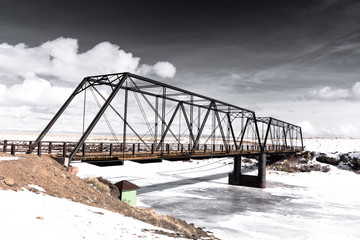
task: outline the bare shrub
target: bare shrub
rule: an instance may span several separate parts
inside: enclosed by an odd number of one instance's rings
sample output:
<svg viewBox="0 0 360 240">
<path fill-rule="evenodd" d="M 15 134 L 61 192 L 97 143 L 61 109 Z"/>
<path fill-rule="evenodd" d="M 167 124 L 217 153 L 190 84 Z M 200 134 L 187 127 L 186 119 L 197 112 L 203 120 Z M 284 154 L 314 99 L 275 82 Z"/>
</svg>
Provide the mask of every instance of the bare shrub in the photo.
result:
<svg viewBox="0 0 360 240">
<path fill-rule="evenodd" d="M 100 182 L 98 178 L 86 178 L 85 181 L 87 184 L 91 184 L 97 189 L 101 192 L 104 193 L 110 193 L 110 189 L 109 186 L 101 182 Z"/>
</svg>

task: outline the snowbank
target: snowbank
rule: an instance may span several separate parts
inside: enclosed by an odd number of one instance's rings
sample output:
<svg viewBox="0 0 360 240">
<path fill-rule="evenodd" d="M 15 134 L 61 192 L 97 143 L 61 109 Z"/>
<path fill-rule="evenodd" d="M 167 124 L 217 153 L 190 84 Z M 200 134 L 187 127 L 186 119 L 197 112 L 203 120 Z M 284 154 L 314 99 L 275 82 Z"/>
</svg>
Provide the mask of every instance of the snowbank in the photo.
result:
<svg viewBox="0 0 360 240">
<path fill-rule="evenodd" d="M 1 215 L 0 222 L 1 229 L 0 234 L 0 239 L 7 239 L 18 240 L 26 239 L 49 240 L 47 239 L 57 240 L 72 239 L 70 240 L 85 239 L 101 240 L 130 239 L 174 239 L 166 236 L 156 234 L 151 231 L 157 230 L 168 231 L 125 216 L 102 209 L 92 207 L 64 199 L 57 198 L 46 195 L 33 193 L 26 190 L 17 192 L 0 190 L 0 197 L 1 201 L 0 208 Z"/>
</svg>

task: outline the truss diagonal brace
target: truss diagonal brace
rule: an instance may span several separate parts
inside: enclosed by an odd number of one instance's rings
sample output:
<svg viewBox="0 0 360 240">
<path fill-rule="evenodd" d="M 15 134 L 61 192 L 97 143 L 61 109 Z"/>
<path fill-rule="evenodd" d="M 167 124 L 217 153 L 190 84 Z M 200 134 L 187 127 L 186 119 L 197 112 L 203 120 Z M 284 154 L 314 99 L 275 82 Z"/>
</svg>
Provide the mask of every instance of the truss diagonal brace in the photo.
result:
<svg viewBox="0 0 360 240">
<path fill-rule="evenodd" d="M 181 102 L 181 108 L 183 112 L 183 115 L 185 119 L 185 121 L 187 125 L 191 139 L 192 139 L 193 143 L 195 143 L 195 139 L 193 134 L 192 129 L 190 126 L 190 123 L 188 118 L 187 115 L 185 108 Z"/>
<path fill-rule="evenodd" d="M 206 123 L 212 107 L 213 106 L 216 104 L 213 102 L 211 102 L 209 106 L 205 116 L 203 120 L 202 124 L 198 132 L 197 138 L 196 139 L 194 143 L 194 145 L 192 149 L 192 153 L 194 153 L 195 150 L 199 141 L 200 137 L 202 133 Z"/>
<path fill-rule="evenodd" d="M 159 143 L 159 145 L 158 145 L 156 150 L 158 151 L 161 146 L 163 143 L 165 139 L 166 135 L 170 128 L 170 126 L 171 126 L 174 119 L 179 109 L 181 103 L 178 103 L 178 104 L 169 122 L 166 127 Z"/>
<path fill-rule="evenodd" d="M 76 154 L 87 138 L 97 123 L 104 113 L 107 108 L 118 92 L 122 85 L 125 81 L 128 76 L 128 73 L 125 73 L 122 77 L 121 79 L 110 95 L 101 108 L 91 123 L 88 127 L 71 153 L 69 157 L 69 163 L 70 163 Z"/>
<path fill-rule="evenodd" d="M 264 149 L 261 143 L 260 135 L 258 126 L 257 121 L 255 114 L 254 112 L 253 114 L 253 120 L 255 125 L 256 133 L 258 140 L 259 146 L 262 154 L 263 152 L 264 154 Z"/>
<path fill-rule="evenodd" d="M 48 124 L 40 134 L 37 139 L 33 142 L 32 146 L 29 152 L 31 153 L 32 151 L 48 132 L 62 114 L 72 101 L 74 98 L 79 92 L 88 79 L 86 78 L 85 77 L 70 96 L 59 110 Z"/>
<path fill-rule="evenodd" d="M 249 118 L 247 118 L 244 128 L 242 131 L 241 138 L 239 146 L 239 148 L 240 150 L 243 144 L 243 141 L 246 130 L 249 123 Z"/>
<path fill-rule="evenodd" d="M 225 137 L 224 131 L 223 130 L 221 120 L 219 114 L 217 110 L 216 104 L 214 102 L 215 115 L 218 122 L 218 125 L 222 136 L 223 142 L 224 143 L 226 147 L 226 151 L 229 152 L 229 149 L 227 141 Z"/>
<path fill-rule="evenodd" d="M 272 122 L 273 119 L 271 117 L 270 120 L 269 120 L 266 133 L 263 145 L 263 149 L 265 149 L 268 137 L 268 133 L 269 134 Z"/>
<path fill-rule="evenodd" d="M 148 145 L 141 137 L 131 126 L 119 112 L 110 104 L 109 105 L 109 106 L 121 120 L 125 123 L 127 127 L 129 127 L 132 132 L 144 143 L 149 150 L 151 148 Z M 104 101 L 106 101 L 105 97 L 101 94 L 99 90 L 98 90 L 94 87 L 93 87 L 95 90 L 100 96 Z M 125 147 L 125 144 L 124 145 Z"/>
<path fill-rule="evenodd" d="M 236 139 L 232 125 L 232 121 L 231 120 L 230 115 L 228 112 L 227 115 L 228 120 L 231 133 L 234 143 L 235 147 L 235 150 L 238 150 L 238 146 L 236 142 Z"/>
</svg>

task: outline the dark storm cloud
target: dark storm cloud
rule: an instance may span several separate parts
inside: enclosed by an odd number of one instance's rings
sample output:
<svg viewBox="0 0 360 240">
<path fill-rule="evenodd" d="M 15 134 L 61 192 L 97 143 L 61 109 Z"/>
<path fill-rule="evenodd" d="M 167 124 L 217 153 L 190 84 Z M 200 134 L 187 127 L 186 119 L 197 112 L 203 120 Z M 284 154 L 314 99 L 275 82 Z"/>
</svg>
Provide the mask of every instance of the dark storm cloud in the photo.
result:
<svg viewBox="0 0 360 240">
<path fill-rule="evenodd" d="M 159 61 L 168 61 L 176 66 L 176 78 L 165 80 L 174 85 L 207 95 L 251 109 L 260 111 L 260 115 L 272 115 L 294 123 L 303 119 L 316 124 L 321 129 L 331 118 L 334 124 L 338 121 L 345 121 L 337 116 L 348 114 L 346 121 L 360 129 L 358 115 L 352 113 L 360 102 L 360 68 L 360 0 L 270 0 L 208 1 L 163 1 L 77 0 L 73 1 L 59 0 L 0 0 L 0 43 L 8 43 L 12 46 L 21 42 L 31 47 L 41 46 L 43 42 L 53 41 L 62 36 L 79 42 L 79 53 L 83 53 L 100 43 L 109 42 L 141 59 L 141 62 L 152 65 Z M 12 84 L 19 84 L 24 81 L 14 73 L 14 77 L 2 78 L 0 82 L 10 89 Z M 66 87 L 50 71 L 39 75 L 55 85 Z M 81 61 L 85 65 L 89 65 L 86 59 Z M 353 105 L 343 105 L 344 101 Z M 61 73 L 68 73 L 60 68 Z M 297 105 L 295 113 L 293 105 Z"/>
<path fill-rule="evenodd" d="M 144 61 L 151 63 L 161 59 L 165 59 L 175 64 L 179 73 L 174 81 L 181 81 L 190 74 L 195 74 L 199 81 L 208 81 L 212 79 L 222 79 L 232 86 L 239 86 L 239 90 L 261 83 L 264 88 L 301 87 L 304 79 L 312 86 L 321 85 L 323 81 L 330 81 L 327 77 L 311 80 L 313 76 L 321 75 L 329 68 L 352 73 L 359 62 L 359 55 L 353 52 L 350 59 L 346 52 L 358 49 L 358 39 L 360 6 L 359 1 L 347 0 L 340 1 L 328 0 L 306 0 L 302 1 L 290 0 L 275 1 L 259 0 L 225 1 L 118 1 L 114 0 L 92 1 L 64 1 L 56 0 L 52 1 L 40 0 L 35 1 L 15 0 L 3 0 L 0 10 L 0 41 L 13 44 L 22 42 L 34 46 L 51 39 L 63 36 L 79 39 L 81 51 L 85 51 L 102 41 L 109 41 L 129 50 Z M 309 72 L 309 76 L 304 76 L 303 72 Z M 349 41 L 353 37 L 353 42 Z"/>
</svg>

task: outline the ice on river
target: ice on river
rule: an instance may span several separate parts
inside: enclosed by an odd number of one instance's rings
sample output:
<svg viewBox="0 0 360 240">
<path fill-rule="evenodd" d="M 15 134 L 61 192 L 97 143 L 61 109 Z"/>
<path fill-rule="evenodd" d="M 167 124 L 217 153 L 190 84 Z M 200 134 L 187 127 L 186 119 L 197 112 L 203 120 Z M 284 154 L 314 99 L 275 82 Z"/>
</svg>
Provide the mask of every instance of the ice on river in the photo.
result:
<svg viewBox="0 0 360 240">
<path fill-rule="evenodd" d="M 330 172 L 326 173 L 318 172 L 290 174 L 273 171 L 267 171 L 267 189 L 259 189 L 227 185 L 227 175 L 233 168 L 231 157 L 220 159 L 196 160 L 190 162 L 171 162 L 165 161 L 161 163 L 141 164 L 126 161 L 124 166 L 98 167 L 78 162 L 80 176 L 102 176 L 114 182 L 126 179 L 142 187 L 138 192 L 138 206 L 145 206 L 154 208 L 160 213 L 172 215 L 194 223 L 198 226 L 204 227 L 222 239 L 360 239 L 358 228 L 360 221 L 360 176 L 354 173 L 332 167 Z M 256 174 L 256 168 L 243 169 L 250 174 Z"/>
</svg>

